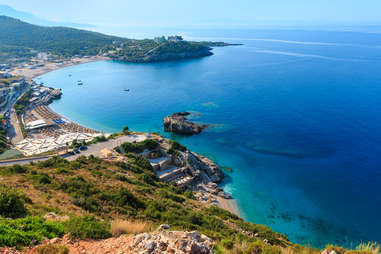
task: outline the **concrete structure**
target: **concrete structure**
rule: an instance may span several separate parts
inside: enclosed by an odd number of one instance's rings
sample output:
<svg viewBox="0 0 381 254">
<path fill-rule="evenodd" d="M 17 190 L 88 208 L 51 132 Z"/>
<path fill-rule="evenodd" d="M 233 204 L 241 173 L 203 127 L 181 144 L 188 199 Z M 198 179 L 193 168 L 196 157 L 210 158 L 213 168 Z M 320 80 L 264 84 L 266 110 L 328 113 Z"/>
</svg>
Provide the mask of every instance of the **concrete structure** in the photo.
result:
<svg viewBox="0 0 381 254">
<path fill-rule="evenodd" d="M 27 130 L 31 130 L 38 129 L 40 128 L 49 126 L 50 125 L 45 122 L 45 121 L 40 119 L 40 120 L 33 121 L 26 124 L 25 127 Z"/>
</svg>

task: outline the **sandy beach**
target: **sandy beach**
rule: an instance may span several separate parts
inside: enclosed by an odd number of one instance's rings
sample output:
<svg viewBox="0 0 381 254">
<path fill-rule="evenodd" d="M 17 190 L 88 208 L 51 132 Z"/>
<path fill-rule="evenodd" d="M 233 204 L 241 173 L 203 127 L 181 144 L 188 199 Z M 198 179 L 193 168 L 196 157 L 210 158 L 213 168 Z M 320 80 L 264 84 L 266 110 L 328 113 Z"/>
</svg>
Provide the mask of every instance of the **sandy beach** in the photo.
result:
<svg viewBox="0 0 381 254">
<path fill-rule="evenodd" d="M 226 199 L 219 197 L 217 197 L 218 203 L 219 201 L 219 206 L 224 209 L 230 212 L 239 216 L 240 216 L 239 210 L 238 208 L 237 201 L 234 199 Z"/>
<path fill-rule="evenodd" d="M 52 71 L 58 70 L 58 69 L 76 65 L 87 63 L 104 60 L 110 60 L 110 58 L 102 56 L 94 56 L 92 57 L 84 57 L 80 58 L 78 57 L 72 58 L 59 63 L 53 62 L 44 62 L 42 66 L 25 65 L 21 67 L 17 67 L 13 69 L 10 73 L 15 76 L 22 76 L 29 80 L 33 79 Z"/>
</svg>

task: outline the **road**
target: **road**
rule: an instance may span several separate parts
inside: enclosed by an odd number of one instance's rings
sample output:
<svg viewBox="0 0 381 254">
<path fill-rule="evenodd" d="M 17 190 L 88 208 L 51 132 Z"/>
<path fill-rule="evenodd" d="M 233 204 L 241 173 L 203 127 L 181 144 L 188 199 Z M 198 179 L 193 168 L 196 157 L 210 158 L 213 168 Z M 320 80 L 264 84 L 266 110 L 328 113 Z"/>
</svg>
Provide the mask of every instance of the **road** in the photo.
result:
<svg viewBox="0 0 381 254">
<path fill-rule="evenodd" d="M 20 126 L 18 120 L 17 115 L 13 106 L 12 109 L 10 111 L 10 127 L 8 130 L 8 135 L 12 144 L 14 144 L 24 139 Z"/>
<path fill-rule="evenodd" d="M 92 144 L 88 146 L 87 150 L 82 151 L 78 154 L 72 155 L 63 155 L 62 157 L 70 161 L 74 160 L 81 156 L 86 156 L 93 155 L 102 158 L 103 156 L 101 152 L 103 149 L 107 149 L 112 150 L 117 146 L 119 146 L 123 143 L 128 142 L 139 142 L 144 140 L 149 137 L 148 134 L 140 134 L 138 135 L 133 135 L 123 136 L 103 142 L 95 143 L 97 144 Z M 26 158 L 11 160 L 0 161 L 0 167 L 7 166 L 11 166 L 17 164 L 28 164 L 31 162 L 37 162 L 46 160 L 54 156 L 39 156 L 41 157 Z"/>
</svg>

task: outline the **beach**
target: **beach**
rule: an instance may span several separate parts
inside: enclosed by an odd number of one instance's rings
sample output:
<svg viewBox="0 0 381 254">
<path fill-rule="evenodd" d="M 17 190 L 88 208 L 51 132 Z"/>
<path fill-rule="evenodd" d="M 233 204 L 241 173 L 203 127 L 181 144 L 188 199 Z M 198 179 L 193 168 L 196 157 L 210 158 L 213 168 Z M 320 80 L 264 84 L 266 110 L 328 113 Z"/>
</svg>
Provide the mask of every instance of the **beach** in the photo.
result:
<svg viewBox="0 0 381 254">
<path fill-rule="evenodd" d="M 31 80 L 52 71 L 58 70 L 58 69 L 76 65 L 88 63 L 98 61 L 106 60 L 110 60 L 110 58 L 102 56 L 92 56 L 90 57 L 74 57 L 69 60 L 60 61 L 60 62 L 47 61 L 36 65 L 27 64 L 21 65 L 23 66 L 13 68 L 9 73 L 15 76 L 24 76 L 27 80 Z"/>
</svg>

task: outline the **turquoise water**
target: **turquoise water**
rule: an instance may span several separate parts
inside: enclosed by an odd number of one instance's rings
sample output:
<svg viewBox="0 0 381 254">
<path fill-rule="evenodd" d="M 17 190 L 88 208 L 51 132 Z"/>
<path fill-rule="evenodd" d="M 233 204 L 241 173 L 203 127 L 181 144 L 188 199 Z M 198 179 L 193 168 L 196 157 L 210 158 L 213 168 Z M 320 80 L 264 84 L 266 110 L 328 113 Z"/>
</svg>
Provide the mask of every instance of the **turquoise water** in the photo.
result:
<svg viewBox="0 0 381 254">
<path fill-rule="evenodd" d="M 57 70 L 40 77 L 46 84 L 63 89 L 63 98 L 51 104 L 53 109 L 72 120 L 87 126 L 107 132 L 116 132 L 126 125 L 135 130 L 159 132 L 167 136 L 162 130 L 162 120 L 166 115 L 179 111 L 196 111 L 203 115 L 194 121 L 213 124 L 213 128 L 197 136 L 189 137 L 172 136 L 189 147 L 213 159 L 220 165 L 233 168 L 222 186 L 237 199 L 242 216 L 249 221 L 268 225 L 277 231 L 285 233 L 291 240 L 301 243 L 321 247 L 328 243 L 353 246 L 360 241 L 381 241 L 381 221 L 379 217 L 381 210 L 381 109 L 381 34 L 350 32 L 244 30 L 246 31 L 189 31 L 188 36 L 193 38 L 212 39 L 244 43 L 244 46 L 216 48 L 213 56 L 189 61 L 146 64 L 133 64 L 109 61 L 96 62 Z M 84 86 L 76 86 L 77 80 L 83 80 Z"/>
</svg>

